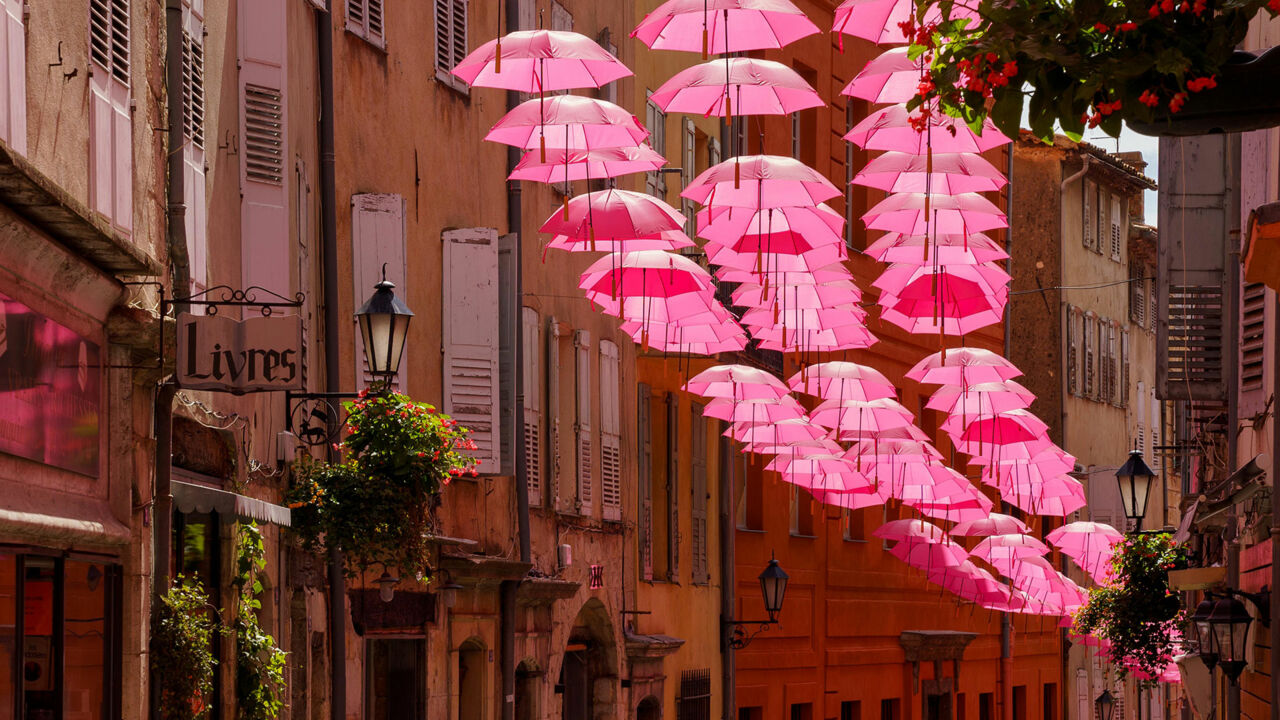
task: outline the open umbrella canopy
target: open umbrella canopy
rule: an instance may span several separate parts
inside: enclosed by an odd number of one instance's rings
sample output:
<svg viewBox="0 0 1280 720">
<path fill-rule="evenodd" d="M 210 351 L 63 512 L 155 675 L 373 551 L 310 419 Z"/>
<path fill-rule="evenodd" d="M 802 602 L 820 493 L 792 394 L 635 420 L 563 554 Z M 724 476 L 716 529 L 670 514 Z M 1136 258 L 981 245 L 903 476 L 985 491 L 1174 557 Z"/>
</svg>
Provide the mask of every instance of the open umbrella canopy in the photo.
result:
<svg viewBox="0 0 1280 720">
<path fill-rule="evenodd" d="M 665 112 L 695 114 L 705 116 L 782 115 L 824 105 L 822 98 L 797 72 L 782 63 L 755 58 L 735 57 L 715 60 L 688 68 L 677 73 L 650 95 L 650 99 Z"/>
<path fill-rule="evenodd" d="M 820 427 L 813 425 L 808 419 L 801 418 L 764 424 L 735 423 L 722 434 L 746 444 L 783 445 L 807 441 L 820 440 L 826 438 L 826 432 Z"/>
<path fill-rule="evenodd" d="M 909 425 L 913 423 L 914 417 L 912 413 L 893 398 L 881 398 L 873 400 L 835 399 L 822 401 L 811 414 L 811 418 L 814 423 L 830 429 L 854 433 L 871 432 Z"/>
<path fill-rule="evenodd" d="M 1073 478 L 1065 475 L 1038 483 L 1021 484 L 1010 488 L 1001 488 L 1001 496 L 1009 503 L 1028 513 L 1063 517 L 1087 505 L 1087 501 L 1082 484 Z"/>
<path fill-rule="evenodd" d="M 656 171 L 668 162 L 664 157 L 646 145 L 631 147 L 620 147 L 585 150 L 549 149 L 543 158 L 539 151 L 527 151 L 508 177 L 511 180 L 526 180 L 551 184 L 584 180 L 597 180 L 635 173 Z"/>
<path fill-rule="evenodd" d="M 950 414 L 971 415 L 993 414 L 1007 410 L 1029 408 L 1036 397 L 1022 385 L 1012 380 L 994 383 L 985 383 L 968 386 L 944 386 L 935 391 L 926 405 L 929 409 L 941 410 Z"/>
<path fill-rule="evenodd" d="M 688 293 L 714 292 L 713 280 L 698 264 L 683 256 L 663 251 L 638 251 L 618 254 L 609 254 L 597 260 L 581 275 L 579 287 L 587 291 L 615 297 L 647 296 L 654 297 L 672 297 Z"/>
<path fill-rule="evenodd" d="M 907 44 L 912 39 L 905 36 L 900 26 L 903 22 L 913 19 L 916 13 L 916 3 L 911 0 L 845 0 L 836 9 L 832 32 L 863 38 L 877 44 Z M 969 8 L 965 2 L 955 2 L 949 15 L 951 19 L 977 18 L 976 10 Z M 923 17 L 923 23 L 936 22 L 943 18 L 937 7 L 931 7 Z"/>
<path fill-rule="evenodd" d="M 906 103 L 916 96 L 926 68 L 922 58 L 910 58 L 909 47 L 893 47 L 869 61 L 852 81 L 842 89 L 841 94 L 866 100 L 875 104 Z"/>
<path fill-rule="evenodd" d="M 955 544 L 948 539 L 941 542 L 913 544 L 900 543 L 889 550 L 890 553 L 912 567 L 928 571 L 943 567 L 956 567 L 965 562 L 968 556 L 963 547 Z"/>
<path fill-rule="evenodd" d="M 873 532 L 873 536 L 890 541 L 903 541 L 909 543 L 923 542 L 940 543 L 947 541 L 947 533 L 937 526 L 920 519 L 909 518 L 890 521 L 883 524 Z"/>
<path fill-rule="evenodd" d="M 805 272 L 770 272 L 767 278 L 770 285 L 787 286 L 818 285 L 835 282 L 852 282 L 852 273 L 842 264 L 834 264 Z M 716 270 L 716 277 L 727 283 L 745 283 L 758 284 L 762 281 L 758 272 L 722 267 Z"/>
<path fill-rule="evenodd" d="M 949 533 L 953 536 L 985 536 L 1009 534 L 1021 534 L 1030 533 L 1030 528 L 1020 520 L 1012 516 L 998 513 L 992 513 L 985 518 L 958 523 Z"/>
<path fill-rule="evenodd" d="M 641 238 L 627 238 L 623 237 L 599 239 L 577 238 L 566 235 L 556 235 L 543 247 L 548 250 L 552 249 L 570 252 L 597 252 L 618 253 L 648 250 L 661 250 L 666 251 L 679 250 L 696 246 L 682 230 L 665 231 Z"/>
<path fill-rule="evenodd" d="M 623 242 L 641 239 L 664 240 L 675 237 L 666 233 L 678 233 L 683 242 L 693 245 L 683 233 L 685 218 L 679 211 L 660 199 L 648 194 L 618 189 L 609 189 L 572 197 L 567 204 L 567 213 L 558 207 L 540 227 L 540 232 L 585 242 L 594 241 L 598 250 L 611 251 L 616 248 L 605 247 L 604 243 L 615 241 Z M 665 248 L 636 248 L 631 249 L 665 249 Z"/>
<path fill-rule="evenodd" d="M 757 339 L 759 349 L 783 352 L 831 352 L 867 348 L 879 341 L 866 327 L 860 324 L 849 324 L 820 330 L 802 330 L 777 326 L 771 327 L 753 327 L 749 328 L 753 337 Z"/>
<path fill-rule="evenodd" d="M 843 451 L 839 444 L 827 437 L 811 440 L 796 440 L 773 442 L 766 439 L 746 444 L 742 447 L 743 452 L 753 453 L 763 455 L 785 455 L 796 457 L 811 455 L 829 455 L 838 454 Z"/>
<path fill-rule="evenodd" d="M 472 51 L 451 72 L 472 86 L 506 89 L 527 93 L 538 93 L 579 88 L 597 88 L 633 73 L 618 59 L 590 38 L 575 32 L 547 30 L 515 31 L 499 39 L 489 41 Z"/>
<path fill-rule="evenodd" d="M 755 208 L 775 208 L 791 206 L 813 206 L 842 194 L 825 176 L 794 158 L 768 155 L 735 157 L 708 168 L 691 181 L 681 196 L 706 206 L 729 206 Z"/>
<path fill-rule="evenodd" d="M 1007 292 L 1010 276 L 997 264 L 966 265 L 951 267 L 940 267 L 907 263 L 898 263 L 888 266 L 872 284 L 901 300 L 928 301 L 936 296 L 958 300 L 977 296 L 997 298 L 1002 291 Z"/>
<path fill-rule="evenodd" d="M 1116 544 L 1123 540 L 1124 535 L 1111 526 L 1103 523 L 1084 521 L 1077 521 L 1055 529 L 1046 535 L 1046 539 L 1053 545 L 1088 571 L 1095 567 L 1103 557 L 1109 559 Z"/>
<path fill-rule="evenodd" d="M 853 510 L 883 505 L 886 501 L 885 497 L 871 490 L 865 491 L 844 492 L 815 489 L 808 489 L 811 495 L 819 502 L 830 506 Z"/>
<path fill-rule="evenodd" d="M 729 246 L 709 240 L 703 247 L 709 262 L 718 266 L 753 272 L 757 277 L 757 282 L 768 281 L 775 287 L 780 284 L 773 279 L 776 273 L 802 273 L 844 260 L 846 255 L 842 245 L 823 244 L 813 245 L 810 238 L 795 232 L 782 232 L 768 235 L 745 235 Z"/>
<path fill-rule="evenodd" d="M 731 293 L 732 304 L 742 307 L 772 307 L 776 304 L 790 307 L 807 308 L 841 307 L 860 303 L 862 299 L 861 291 L 849 281 L 819 285 L 781 286 L 743 283 L 734 288 Z"/>
<path fill-rule="evenodd" d="M 971 385 L 990 382 L 997 382 L 1017 377 L 1023 374 L 1013 363 L 993 351 L 977 348 L 958 348 L 932 354 L 919 361 L 905 376 L 923 384 L 946 385 Z"/>
<path fill-rule="evenodd" d="M 1035 556 L 1043 556 L 1049 552 L 1049 548 L 1032 536 L 1025 534 L 1004 534 L 988 536 L 978 543 L 970 554 L 994 564 L 993 558 L 1000 557 L 1008 560 L 1019 559 Z"/>
<path fill-rule="evenodd" d="M 844 139 L 866 150 L 898 151 L 918 155 L 926 155 L 930 152 L 941 153 L 981 153 L 1010 142 L 1009 138 L 999 131 L 989 119 L 985 120 L 981 133 L 974 133 L 961 119 L 948 116 L 934 108 L 924 131 L 917 130 L 911 122 L 912 116 L 920 111 L 909 111 L 904 104 L 889 106 L 873 113 L 859 123 L 845 135 Z"/>
<path fill-rule="evenodd" d="M 930 193 L 934 195 L 952 195 L 968 193 L 999 191 L 1008 181 L 989 161 L 976 153 L 933 153 L 931 157 L 901 152 L 885 152 L 871 160 L 853 179 L 853 183 L 893 193 Z"/>
<path fill-rule="evenodd" d="M 898 233 L 886 233 L 867 247 L 864 253 L 882 262 L 919 264 L 932 263 L 943 265 L 980 264 L 1004 260 L 1009 257 L 1001 245 L 984 234 L 978 233 L 971 234 L 905 235 Z"/>
<path fill-rule="evenodd" d="M 769 237 L 791 233 L 802 237 L 796 246 L 802 250 L 828 245 L 840 249 L 844 248 L 843 233 L 845 222 L 842 215 L 825 205 L 818 205 L 757 209 L 753 207 L 739 207 L 725 206 L 699 211 L 697 215 L 698 237 L 736 248 L 754 247 L 743 242 L 755 242 L 765 252 L 793 252 L 782 246 L 773 249 L 767 240 L 749 240 L 755 236 Z M 841 259 L 847 258 L 847 253 L 841 252 Z"/>
<path fill-rule="evenodd" d="M 793 397 L 787 395 L 776 399 L 766 398 L 749 401 L 737 401 L 726 398 L 712 398 L 702 410 L 705 416 L 733 423 L 768 424 L 784 420 L 801 419 L 806 417 L 805 410 Z"/>
<path fill-rule="evenodd" d="M 637 145 L 649 137 L 649 132 L 634 115 L 617 105 L 604 100 L 574 95 L 559 95 L 548 98 L 535 98 L 520 104 L 497 122 L 486 136 L 486 140 L 530 150 L 542 148 L 565 148 L 579 150 Z"/>
<path fill-rule="evenodd" d="M 950 416 L 940 424 L 941 429 L 953 435 L 957 449 L 970 455 L 984 455 L 993 446 L 998 446 L 1007 443 L 1031 441 L 1046 437 L 1049 427 L 1038 418 L 1026 410 L 1011 410 L 994 415 L 968 419 L 967 424 L 963 424 L 963 419 L 958 416 Z"/>
<path fill-rule="evenodd" d="M 631 33 L 631 37 L 638 38 L 651 49 L 701 52 L 705 55 L 780 48 L 800 38 L 817 33 L 819 29 L 789 0 L 668 0 L 647 15 Z"/>
<path fill-rule="evenodd" d="M 896 193 L 888 196 L 862 216 L 869 229 L 896 232 L 909 235 L 927 234 L 933 232 L 945 234 L 965 234 L 1007 227 L 1007 218 L 1001 210 L 980 194 L 968 193 L 953 195 L 930 195 L 916 193 Z"/>
<path fill-rule="evenodd" d="M 844 400 L 865 401 L 896 398 L 896 388 L 881 372 L 869 366 L 843 361 L 829 361 L 808 366 L 788 379 L 788 386 L 793 390 L 828 400 L 840 401 Z"/>
<path fill-rule="evenodd" d="M 687 381 L 683 389 L 688 392 L 709 398 L 723 398 L 732 400 L 775 399 L 789 396 L 789 391 L 782 381 L 765 371 L 757 368 L 735 364 L 733 365 L 718 365 L 702 371 Z"/>
</svg>

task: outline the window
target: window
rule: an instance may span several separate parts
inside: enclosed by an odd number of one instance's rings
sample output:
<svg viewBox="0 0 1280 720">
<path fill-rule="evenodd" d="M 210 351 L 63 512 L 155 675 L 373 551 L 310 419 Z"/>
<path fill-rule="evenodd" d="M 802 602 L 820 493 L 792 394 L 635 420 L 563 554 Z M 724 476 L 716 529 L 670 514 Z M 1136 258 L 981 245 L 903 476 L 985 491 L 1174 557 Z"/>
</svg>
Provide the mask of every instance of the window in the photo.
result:
<svg viewBox="0 0 1280 720">
<path fill-rule="evenodd" d="M 763 490 L 761 473 L 753 470 L 743 454 L 734 452 L 732 447 L 722 448 L 726 466 L 734 478 L 736 498 L 736 516 L 738 530 L 763 531 Z"/>
<path fill-rule="evenodd" d="M 1150 332 L 1157 332 L 1158 312 L 1157 281 L 1155 277 L 1155 272 L 1153 268 L 1147 267 L 1147 274 L 1149 278 L 1149 282 L 1147 294 L 1148 300 L 1148 309 L 1147 313 Z"/>
<path fill-rule="evenodd" d="M 693 180 L 697 173 L 697 144 L 698 134 L 692 119 L 687 118 L 683 119 L 682 145 L 682 176 L 683 186 L 687 187 Z M 691 237 L 695 237 L 697 233 L 696 220 L 697 205 L 691 200 L 681 196 L 681 209 L 686 219 L 685 224 L 685 233 Z"/>
<path fill-rule="evenodd" d="M 812 703 L 796 703 L 790 705 L 790 720 L 812 720 Z"/>
<path fill-rule="evenodd" d="M 852 510 L 847 508 L 842 508 L 843 539 L 852 542 L 867 542 L 867 519 L 865 509 Z"/>
<path fill-rule="evenodd" d="M 1012 709 L 1011 720 L 1027 720 L 1027 699 L 1026 686 L 1022 685 L 1013 687 L 1012 696 Z"/>
<path fill-rule="evenodd" d="M 682 671 L 679 693 L 677 700 L 677 720 L 710 720 L 711 714 L 711 673 L 709 669 L 699 669 Z"/>
<path fill-rule="evenodd" d="M 468 94 L 468 87 L 465 82 L 453 75 L 450 71 L 466 57 L 468 45 L 468 0 L 435 0 L 436 41 L 435 58 L 436 78 L 445 85 L 463 94 Z"/>
<path fill-rule="evenodd" d="M 860 701 L 842 701 L 840 705 L 840 720 L 861 720 L 861 705 Z"/>
<path fill-rule="evenodd" d="M 641 578 L 645 580 L 654 580 L 654 559 L 653 474 L 653 408 L 654 400 L 650 387 L 644 383 L 639 383 L 637 390 L 637 402 L 638 496 L 638 537 L 637 541 Z"/>
<path fill-rule="evenodd" d="M 375 285 L 384 278 L 393 283 L 398 297 L 404 300 L 408 293 L 405 237 L 404 200 L 402 196 L 393 194 L 358 194 L 351 197 L 352 227 L 353 296 L 359 302 L 370 296 Z M 368 371 L 363 348 L 363 339 L 354 316 L 350 320 L 353 329 L 356 388 L 362 389 L 370 386 L 376 380 Z M 408 373 L 402 372 L 391 381 L 397 389 L 402 388 Z M 401 368 L 408 368 L 408 348 L 404 348 L 401 357 Z M 492 259 L 492 272 L 497 273 L 496 236 Z M 271 255 L 263 255 L 262 263 L 279 263 L 278 259 Z M 452 257 L 448 247 L 445 258 Z M 497 324 L 493 317 L 495 337 Z M 477 268 L 485 267 L 482 262 Z M 464 300 L 468 305 L 472 300 Z"/>
<path fill-rule="evenodd" d="M 383 0 L 347 0 L 347 10 L 346 29 L 359 37 L 380 48 L 385 47 L 383 5 Z M 465 2 L 461 2 L 463 9 L 465 17 Z"/>
<path fill-rule="evenodd" d="M 442 290 L 444 399 L 443 411 L 469 430 L 478 449 L 470 453 L 480 461 L 478 472 L 489 474 L 499 472 L 500 427 L 498 394 L 500 334 L 497 314 L 492 310 L 499 306 L 498 286 L 498 239 L 496 231 L 490 228 L 469 228 L 444 231 L 443 236 L 444 281 Z"/>
<path fill-rule="evenodd" d="M 1081 324 L 1078 309 L 1067 304 L 1066 309 L 1066 329 L 1067 343 L 1066 362 L 1067 392 L 1072 395 L 1079 395 L 1079 375 L 1081 332 Z"/>
<path fill-rule="evenodd" d="M 1151 410 L 1150 424 L 1151 446 L 1150 451 L 1146 456 L 1150 458 L 1149 462 L 1152 469 L 1159 472 L 1160 466 L 1159 462 L 1161 451 L 1156 448 L 1161 444 L 1162 424 L 1162 415 L 1160 402 L 1156 396 L 1154 388 L 1150 390 L 1150 397 L 1144 401 L 1150 402 Z M 1140 403 L 1145 400 L 1139 399 Z"/>
<path fill-rule="evenodd" d="M 1082 394 L 1086 397 L 1093 398 L 1095 394 L 1095 359 L 1097 336 L 1097 319 L 1090 311 L 1084 314 L 1084 340 L 1082 352 L 1083 365 L 1082 374 L 1083 381 L 1082 386 Z"/>
<path fill-rule="evenodd" d="M 1096 221 L 1097 201 L 1097 187 L 1092 181 L 1086 179 L 1082 186 L 1083 198 L 1082 227 L 1082 239 L 1084 247 L 1092 250 L 1096 244 L 1097 225 Z"/>
<path fill-rule="evenodd" d="M 544 463 L 543 456 L 543 387 L 544 377 L 541 371 L 543 350 L 541 318 L 538 312 L 525 306 L 522 310 L 522 350 L 523 364 L 522 371 L 523 439 L 529 500 L 530 507 L 541 507 L 545 501 L 543 490 Z"/>
<path fill-rule="evenodd" d="M 993 720 L 993 693 L 980 693 L 979 698 L 979 707 L 978 720 Z"/>
<path fill-rule="evenodd" d="M 1042 713 L 1041 720 L 1057 720 L 1058 714 L 1058 708 L 1057 685 L 1054 683 L 1044 683 L 1042 690 Z"/>
<path fill-rule="evenodd" d="M 670 391 L 666 396 L 666 441 L 664 447 L 664 455 L 666 462 L 665 485 L 663 491 L 666 511 L 665 516 L 664 537 L 667 554 L 666 577 L 669 582 L 679 582 L 679 549 L 680 545 L 679 522 L 679 481 L 680 439 L 685 431 L 679 425 L 679 397 Z"/>
<path fill-rule="evenodd" d="M 620 521 L 622 517 L 621 429 L 619 359 L 618 346 L 609 340 L 601 340 L 599 364 L 601 415 L 601 458 L 600 465 L 602 518 L 607 521 Z"/>
<path fill-rule="evenodd" d="M 373 720 L 414 720 L 426 718 L 426 641 L 422 639 L 371 639 L 365 641 L 366 660 L 365 689 L 368 719 Z"/>
<path fill-rule="evenodd" d="M 891 699 L 883 699 L 881 703 L 880 720 L 900 720 L 901 716 L 901 712 L 900 707 L 901 703 L 899 699 L 895 698 Z"/>
<path fill-rule="evenodd" d="M 473 637 L 464 642 L 458 649 L 457 658 L 458 710 L 457 720 L 483 720 L 487 717 L 486 708 L 486 701 L 489 690 L 486 677 L 489 664 L 486 649 L 482 640 Z"/>
<path fill-rule="evenodd" d="M 858 162 L 855 143 L 845 142 L 845 187 L 844 194 L 845 198 L 844 229 L 846 246 L 851 250 L 854 246 L 854 234 L 858 219 L 855 203 L 855 194 L 857 187 L 853 182 L 857 169 L 862 163 Z M 861 104 L 856 104 L 854 98 L 846 98 L 846 130 L 852 130 L 858 121 Z M 865 111 L 860 113 L 865 116 Z"/>
<path fill-rule="evenodd" d="M 651 132 L 648 141 L 652 149 L 665 156 L 666 150 L 666 140 L 665 133 L 666 115 L 650 98 L 646 104 L 645 126 Z M 664 199 L 666 198 L 667 190 L 665 176 L 661 171 L 646 172 L 646 186 L 645 191 L 649 194 Z"/>
<path fill-rule="evenodd" d="M 204 84 L 204 25 L 202 16 L 194 10 L 191 0 L 182 0 L 182 71 L 184 190 L 186 207 L 185 224 L 190 284 L 190 292 L 194 294 L 204 291 L 208 284 L 208 261 L 205 150 L 205 106 L 206 100 Z"/>
<path fill-rule="evenodd" d="M 591 381 L 591 349 L 590 332 L 579 329 L 574 335 L 576 380 L 575 385 L 576 422 L 575 427 L 576 453 L 577 511 L 583 516 L 591 516 L 594 512 L 592 478 L 592 467 L 594 458 L 592 444 L 592 399 L 595 395 Z"/>
<path fill-rule="evenodd" d="M 290 270 L 289 201 L 285 179 L 285 158 L 290 157 L 287 132 L 286 41 L 286 14 L 285 3 L 239 3 L 238 34 L 240 136 L 239 173 L 241 200 L 241 249 L 240 282 L 243 287 L 257 286 L 286 297 L 293 294 Z M 370 287 L 361 289 L 355 297 L 366 298 L 371 291 Z"/>
<path fill-rule="evenodd" d="M 802 149 L 802 131 L 800 113 L 794 111 L 791 115 L 791 156 L 797 160 L 801 159 Z"/>
<path fill-rule="evenodd" d="M 818 135 L 817 118 L 817 108 L 808 108 L 792 114 L 792 156 L 810 167 L 816 166 L 818 161 L 817 146 Z M 805 81 L 811 87 L 815 84 L 817 76 L 815 71 L 799 64 L 794 64 L 794 69 Z"/>
<path fill-rule="evenodd" d="M 791 494 L 790 502 L 791 516 L 791 524 L 790 531 L 792 536 L 807 537 L 813 537 L 815 533 L 814 510 L 815 503 L 809 492 L 802 490 L 798 485 L 790 484 Z"/>
<path fill-rule="evenodd" d="M 90 92 L 90 204 L 92 209 L 111 221 L 115 228 L 127 234 L 132 230 L 132 130 L 130 106 L 131 98 L 131 21 L 129 0 L 89 0 L 89 55 L 93 68 L 89 78 Z"/>
<path fill-rule="evenodd" d="M 1144 275 L 1144 267 L 1140 264 L 1131 264 L 1129 269 L 1130 309 L 1130 321 L 1140 327 L 1145 328 L 1147 303 L 1146 296 L 1146 279 Z"/>
<path fill-rule="evenodd" d="M 1120 385 L 1117 403 L 1120 407 L 1127 407 L 1130 393 L 1130 335 L 1128 327 L 1121 330 L 1120 353 Z"/>
<path fill-rule="evenodd" d="M 0 58 L 4 58 L 1 72 L 6 93 L 0 99 L 0 138 L 19 154 L 27 154 L 26 91 L 24 9 L 23 0 L 1 0 L 0 5 L 0 21 L 5 25 L 0 30 Z"/>
<path fill-rule="evenodd" d="M 1248 283 L 1243 287 L 1242 304 L 1240 350 L 1241 354 L 1240 381 L 1242 390 L 1257 390 L 1262 388 L 1264 377 L 1266 300 L 1266 285 L 1259 283 Z"/>
<path fill-rule="evenodd" d="M 1094 238 L 1095 243 L 1092 249 L 1098 254 L 1102 254 L 1109 234 L 1109 219 L 1110 197 L 1109 193 L 1101 188 L 1098 188 L 1096 217 L 1095 215 L 1096 227 Z"/>
<path fill-rule="evenodd" d="M 960 692 L 955 694 L 955 712 L 954 716 L 955 720 L 966 720 L 966 698 L 965 693 Z"/>
<path fill-rule="evenodd" d="M 1144 399 L 1146 395 L 1146 387 L 1145 382 L 1140 381 L 1137 385 L 1136 434 L 1136 449 L 1145 451 L 1145 433 L 1146 417 L 1145 419 L 1146 405 Z"/>
<path fill-rule="evenodd" d="M 1122 198 L 1117 195 L 1112 195 L 1110 200 L 1109 215 L 1110 255 L 1113 261 L 1117 262 L 1121 261 L 1123 242 L 1123 227 Z"/>
</svg>

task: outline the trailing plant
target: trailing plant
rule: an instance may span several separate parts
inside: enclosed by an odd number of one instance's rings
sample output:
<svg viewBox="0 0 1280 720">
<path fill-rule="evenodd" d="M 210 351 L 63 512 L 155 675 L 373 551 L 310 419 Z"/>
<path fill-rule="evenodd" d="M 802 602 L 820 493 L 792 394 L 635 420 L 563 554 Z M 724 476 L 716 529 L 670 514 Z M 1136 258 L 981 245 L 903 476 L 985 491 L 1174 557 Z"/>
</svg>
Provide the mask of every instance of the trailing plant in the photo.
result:
<svg viewBox="0 0 1280 720">
<path fill-rule="evenodd" d="M 210 692 L 217 662 L 213 654 L 213 642 L 221 630 L 216 609 L 210 604 L 208 596 L 198 578 L 178 575 L 165 593 L 159 597 L 152 614 L 150 660 L 158 690 L 156 716 L 162 720 L 200 720 L 208 714 L 209 706 L 206 700 Z"/>
<path fill-rule="evenodd" d="M 1179 596 L 1169 588 L 1168 571 L 1187 568 L 1188 560 L 1185 546 L 1176 543 L 1169 533 L 1129 534 L 1117 547 L 1112 562 L 1112 580 L 1106 586 L 1089 590 L 1089 598 L 1074 617 L 1074 632 L 1091 635 L 1109 640 L 1108 654 L 1121 680 L 1134 670 L 1142 683 L 1148 683 L 1160 676 L 1169 663 L 1176 649 L 1175 634 L 1184 621 L 1184 613 Z"/>
<path fill-rule="evenodd" d="M 334 446 L 344 458 L 334 464 L 305 457 L 295 465 L 295 483 L 290 495 L 294 529 L 309 548 L 336 548 L 345 556 L 347 573 L 353 578 L 363 569 L 373 565 L 397 568 L 403 573 L 419 576 L 429 575 L 427 538 L 433 529 L 441 488 L 457 477 L 477 475 L 477 461 L 463 453 L 477 447 L 468 437 L 470 431 L 428 404 L 416 402 L 398 393 L 363 393 L 356 401 L 345 404 L 348 414 L 343 442 Z"/>
<path fill-rule="evenodd" d="M 920 59 L 922 76 L 916 98 L 910 104 L 918 116 L 943 113 L 965 119 L 976 129 L 987 116 L 1009 137 L 1016 137 L 1026 102 L 1031 129 L 1039 138 L 1051 139 L 1056 124 L 1077 141 L 1086 127 L 1098 127 L 1114 137 L 1119 135 L 1123 119 L 1153 120 L 1157 114 L 1177 114 L 1191 94 L 1216 87 L 1217 75 L 1244 37 L 1251 19 L 1262 9 L 1274 16 L 1280 11 L 1280 0 L 970 0 L 916 0 L 916 17 L 900 26 L 912 41 L 911 57 Z"/>
<path fill-rule="evenodd" d="M 262 607 L 259 597 L 263 591 L 262 577 L 266 564 L 262 534 L 254 523 L 237 526 L 235 573 L 232 584 L 236 591 L 236 611 L 233 627 L 235 638 L 236 665 L 235 692 L 237 703 L 237 717 L 241 720 L 271 720 L 278 717 L 283 706 L 284 674 L 287 653 L 276 646 L 274 638 L 263 630 L 259 624 L 258 613 Z"/>
</svg>

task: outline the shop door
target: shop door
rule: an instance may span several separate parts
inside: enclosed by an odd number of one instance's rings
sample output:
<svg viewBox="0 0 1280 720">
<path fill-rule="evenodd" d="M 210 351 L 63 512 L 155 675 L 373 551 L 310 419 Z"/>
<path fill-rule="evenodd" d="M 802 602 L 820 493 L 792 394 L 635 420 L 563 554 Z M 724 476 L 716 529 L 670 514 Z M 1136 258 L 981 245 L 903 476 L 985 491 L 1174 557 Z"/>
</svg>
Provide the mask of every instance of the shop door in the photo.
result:
<svg viewBox="0 0 1280 720">
<path fill-rule="evenodd" d="M 563 720 L 591 720 L 591 700 L 589 671 L 585 651 L 570 651 L 565 653 L 561 676 L 561 682 L 563 689 Z"/>
</svg>

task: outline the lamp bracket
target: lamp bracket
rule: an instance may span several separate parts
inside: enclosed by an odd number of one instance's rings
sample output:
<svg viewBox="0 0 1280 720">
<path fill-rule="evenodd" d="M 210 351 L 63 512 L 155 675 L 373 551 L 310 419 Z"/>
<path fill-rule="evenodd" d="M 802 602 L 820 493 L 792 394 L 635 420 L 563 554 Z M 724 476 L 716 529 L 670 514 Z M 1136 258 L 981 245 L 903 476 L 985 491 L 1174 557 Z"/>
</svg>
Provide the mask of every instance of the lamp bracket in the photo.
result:
<svg viewBox="0 0 1280 720">
<path fill-rule="evenodd" d="M 357 399 L 360 395 L 356 392 L 302 392 L 286 391 L 286 429 L 293 434 L 307 447 L 321 447 L 336 441 L 346 420 L 346 413 L 340 401 Z M 386 383 L 379 383 L 369 388 L 368 396 L 372 397 L 388 392 L 390 388 Z"/>
<path fill-rule="evenodd" d="M 772 619 L 766 620 L 737 620 L 725 619 L 722 624 L 728 631 L 727 645 L 734 650 L 740 650 L 746 647 L 757 635 L 766 630 L 772 625 L 777 624 L 777 620 Z M 748 630 L 749 626 L 756 626 L 755 630 Z"/>
<path fill-rule="evenodd" d="M 258 286 L 252 286 L 242 289 L 237 289 L 227 285 L 218 285 L 186 297 L 161 300 L 162 314 L 166 314 L 175 305 L 194 305 L 204 307 L 208 315 L 216 315 L 220 307 L 256 307 L 264 318 L 273 315 L 277 308 L 299 309 L 305 303 L 305 293 L 299 292 L 290 298 Z"/>
<path fill-rule="evenodd" d="M 1270 614 L 1271 592 L 1270 587 L 1264 586 L 1260 592 L 1256 593 L 1235 589 L 1228 588 L 1220 591 L 1219 594 L 1235 596 L 1247 600 L 1253 604 L 1258 613 L 1258 619 L 1264 626 L 1269 627 L 1271 620 Z"/>
</svg>

